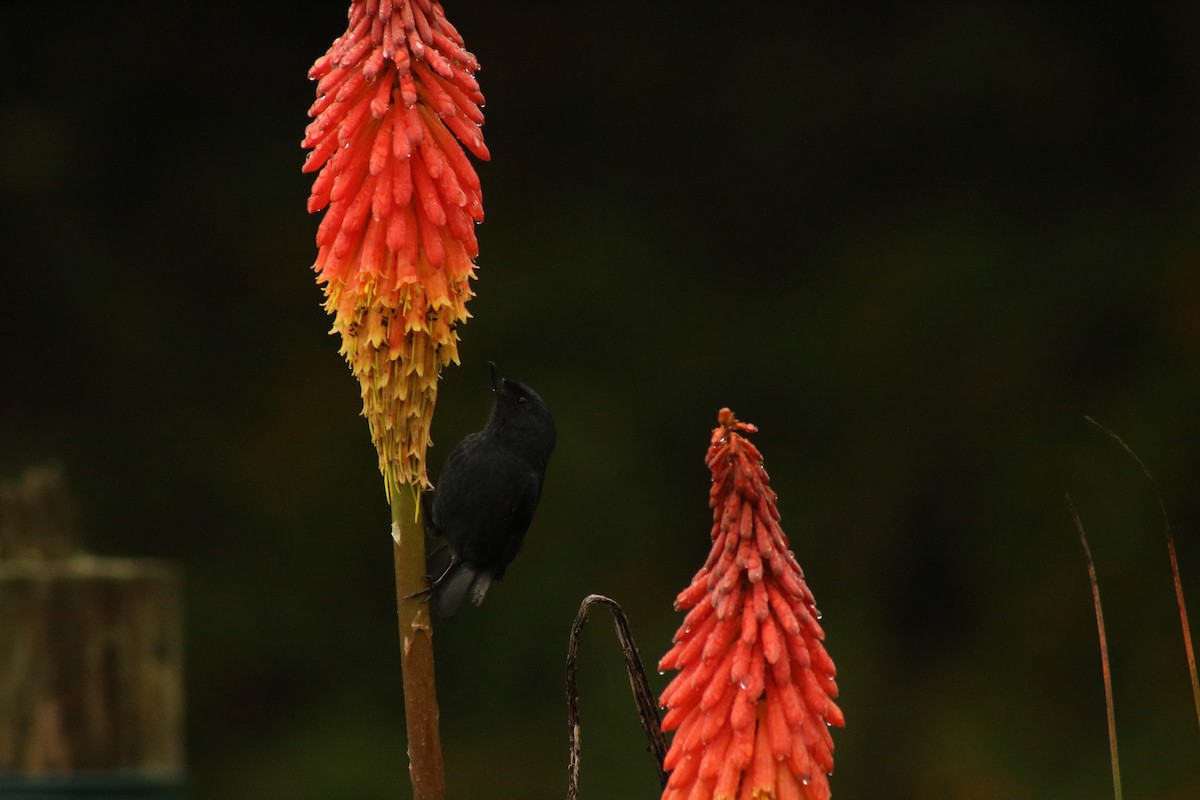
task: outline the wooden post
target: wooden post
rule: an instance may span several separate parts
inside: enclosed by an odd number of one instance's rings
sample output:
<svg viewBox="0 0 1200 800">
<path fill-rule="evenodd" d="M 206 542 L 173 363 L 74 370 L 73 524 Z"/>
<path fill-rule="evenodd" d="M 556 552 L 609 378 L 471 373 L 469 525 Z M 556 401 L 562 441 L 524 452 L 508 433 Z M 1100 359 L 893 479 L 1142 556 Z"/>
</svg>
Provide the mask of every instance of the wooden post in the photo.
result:
<svg viewBox="0 0 1200 800">
<path fill-rule="evenodd" d="M 183 775 L 182 621 L 180 572 L 172 565 L 155 560 L 99 558 L 79 553 L 71 508 L 59 469 L 41 468 L 28 471 L 19 481 L 0 485 L 0 796 L 179 796 Z"/>
</svg>

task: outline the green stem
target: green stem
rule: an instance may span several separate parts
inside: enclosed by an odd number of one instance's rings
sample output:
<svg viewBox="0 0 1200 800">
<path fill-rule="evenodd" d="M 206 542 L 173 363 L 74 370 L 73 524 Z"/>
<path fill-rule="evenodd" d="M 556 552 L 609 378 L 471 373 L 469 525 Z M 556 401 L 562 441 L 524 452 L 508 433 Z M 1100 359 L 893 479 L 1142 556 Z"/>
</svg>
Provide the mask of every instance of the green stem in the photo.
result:
<svg viewBox="0 0 1200 800">
<path fill-rule="evenodd" d="M 415 485 L 392 486 L 391 497 L 392 527 L 402 671 L 408 741 L 409 766 L 414 800 L 444 800 L 445 792 L 439 725 L 440 716 L 436 694 L 431 621 L 427 595 L 423 593 L 427 588 L 423 523 L 419 499 L 420 491 Z"/>
</svg>

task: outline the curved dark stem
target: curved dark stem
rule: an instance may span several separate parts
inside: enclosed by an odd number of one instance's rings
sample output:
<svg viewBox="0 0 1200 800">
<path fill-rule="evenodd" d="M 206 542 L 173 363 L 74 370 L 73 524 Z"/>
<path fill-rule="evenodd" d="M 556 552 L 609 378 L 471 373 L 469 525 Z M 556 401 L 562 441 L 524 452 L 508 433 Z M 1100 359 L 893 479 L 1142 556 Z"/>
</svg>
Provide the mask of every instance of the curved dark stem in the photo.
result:
<svg viewBox="0 0 1200 800">
<path fill-rule="evenodd" d="M 663 768 L 666 748 L 657 701 L 652 693 L 626 617 L 618 603 L 603 595 L 593 594 L 584 598 L 571 629 L 568 647 L 566 670 L 566 687 L 570 743 L 567 800 L 578 800 L 580 749 L 579 699 L 577 677 L 578 641 L 592 606 L 597 603 L 607 606 L 613 615 L 617 636 L 620 642 L 632 691 L 642 725 L 659 773 L 661 785 L 665 787 L 668 775 Z"/>
<path fill-rule="evenodd" d="M 1084 419 L 1114 440 L 1130 457 L 1136 464 L 1150 485 L 1155 495 L 1161 514 L 1179 614 L 1186 657 L 1188 664 L 1193 698 L 1198 724 L 1200 724 L 1200 680 L 1198 676 L 1196 656 L 1193 646 L 1172 528 L 1163 497 L 1155 477 L 1136 453 L 1120 436 L 1090 416 L 1085 415 Z"/>
<path fill-rule="evenodd" d="M 1122 800 L 1123 795 L 1120 774 L 1117 736 L 1115 722 L 1115 714 L 1108 649 L 1097 576 L 1092 555 L 1084 528 L 1069 494 L 1066 494 L 1066 500 L 1069 507 L 1080 539 L 1086 562 L 1097 622 L 1100 653 L 1105 693 L 1112 774 L 1115 800 Z"/>
</svg>

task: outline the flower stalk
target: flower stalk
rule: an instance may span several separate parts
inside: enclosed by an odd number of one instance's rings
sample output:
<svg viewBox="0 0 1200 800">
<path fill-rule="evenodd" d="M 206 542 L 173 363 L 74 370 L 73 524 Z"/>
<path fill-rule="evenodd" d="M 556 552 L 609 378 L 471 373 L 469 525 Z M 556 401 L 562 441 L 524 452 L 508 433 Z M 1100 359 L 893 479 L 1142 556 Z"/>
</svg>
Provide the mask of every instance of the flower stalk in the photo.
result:
<svg viewBox="0 0 1200 800">
<path fill-rule="evenodd" d="M 404 700 L 408 742 L 410 776 L 415 800 L 441 800 L 445 797 L 443 763 L 439 730 L 440 713 L 436 693 L 431 617 L 427 598 L 422 592 L 428 587 L 425 572 L 424 524 L 419 495 L 415 487 L 396 487 L 392 494 L 392 530 Z"/>
</svg>

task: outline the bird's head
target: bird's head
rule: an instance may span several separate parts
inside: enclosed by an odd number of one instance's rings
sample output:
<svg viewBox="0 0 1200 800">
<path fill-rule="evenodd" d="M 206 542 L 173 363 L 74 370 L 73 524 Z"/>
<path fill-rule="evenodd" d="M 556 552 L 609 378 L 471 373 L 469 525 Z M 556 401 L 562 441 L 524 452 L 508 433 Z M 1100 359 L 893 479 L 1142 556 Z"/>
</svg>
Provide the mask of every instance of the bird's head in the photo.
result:
<svg viewBox="0 0 1200 800">
<path fill-rule="evenodd" d="M 521 382 L 504 378 L 493 363 L 489 362 L 495 399 L 487 424 L 489 432 L 516 449 L 542 461 L 547 460 L 556 442 L 556 428 L 550 411 L 538 393 Z"/>
</svg>

